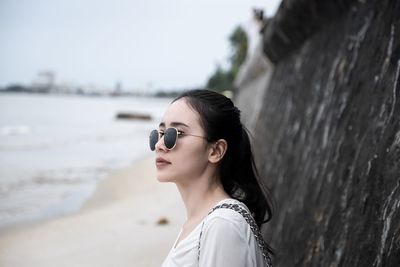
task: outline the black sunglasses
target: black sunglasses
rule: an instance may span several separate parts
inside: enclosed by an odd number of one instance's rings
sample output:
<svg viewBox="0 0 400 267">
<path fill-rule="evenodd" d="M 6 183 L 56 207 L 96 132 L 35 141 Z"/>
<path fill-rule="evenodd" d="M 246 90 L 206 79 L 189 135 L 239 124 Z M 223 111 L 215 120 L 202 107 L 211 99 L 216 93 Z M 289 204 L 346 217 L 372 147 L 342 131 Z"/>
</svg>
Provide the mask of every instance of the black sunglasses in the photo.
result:
<svg viewBox="0 0 400 267">
<path fill-rule="evenodd" d="M 208 139 L 204 137 L 196 135 L 188 134 L 184 133 L 180 131 L 175 128 L 171 127 L 172 128 L 168 128 L 164 131 L 158 130 L 152 130 L 149 137 L 149 142 L 150 148 L 153 152 L 155 149 L 156 144 L 163 136 L 164 138 L 164 144 L 167 149 L 172 150 L 176 145 L 176 144 L 178 137 L 184 135 L 198 137 Z"/>
</svg>

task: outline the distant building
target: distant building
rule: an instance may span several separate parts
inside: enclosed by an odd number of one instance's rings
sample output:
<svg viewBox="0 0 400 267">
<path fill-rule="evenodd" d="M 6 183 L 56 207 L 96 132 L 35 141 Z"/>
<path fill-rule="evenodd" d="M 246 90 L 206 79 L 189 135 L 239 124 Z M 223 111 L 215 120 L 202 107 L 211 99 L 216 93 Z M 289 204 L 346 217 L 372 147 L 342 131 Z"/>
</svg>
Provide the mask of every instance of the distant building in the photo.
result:
<svg viewBox="0 0 400 267">
<path fill-rule="evenodd" d="M 54 89 L 55 83 L 55 72 L 50 70 L 48 71 L 43 71 L 38 73 L 36 77 L 32 82 L 31 88 L 32 87 L 33 92 L 45 93 L 49 93 L 50 92 Z"/>
<path fill-rule="evenodd" d="M 119 82 L 116 82 L 114 89 L 110 94 L 110 95 L 115 96 L 120 96 L 122 93 L 123 88 L 122 86 L 122 82 L 118 81 Z"/>
</svg>

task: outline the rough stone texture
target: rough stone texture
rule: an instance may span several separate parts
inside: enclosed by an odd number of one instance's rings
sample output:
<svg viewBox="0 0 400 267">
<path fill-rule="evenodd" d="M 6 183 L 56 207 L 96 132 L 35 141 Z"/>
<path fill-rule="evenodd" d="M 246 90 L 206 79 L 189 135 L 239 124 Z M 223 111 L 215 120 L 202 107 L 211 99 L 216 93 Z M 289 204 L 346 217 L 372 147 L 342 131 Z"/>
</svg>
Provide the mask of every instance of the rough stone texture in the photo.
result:
<svg viewBox="0 0 400 267">
<path fill-rule="evenodd" d="M 261 175 L 272 191 L 277 203 L 275 216 L 265 231 L 266 237 L 276 251 L 275 266 L 400 266 L 400 61 L 400 1 L 392 0 L 350 1 L 352 5 L 337 12 L 328 19 L 318 23 L 298 47 L 276 48 L 267 28 L 265 32 L 265 42 L 276 63 L 256 126 L 255 137 L 255 152 Z M 283 1 L 297 7 L 298 13 L 308 9 L 303 6 L 317 1 L 291 1 Z M 285 34 L 291 36 L 296 34 L 296 25 Z M 282 5 L 276 17 L 282 20 Z M 331 1 L 339 4 L 345 1 Z M 286 26 L 284 18 L 280 23 Z M 329 1 L 319 1 L 328 5 Z"/>
<path fill-rule="evenodd" d="M 253 52 L 248 54 L 244 63 L 241 67 L 235 82 L 236 87 L 241 89 L 236 93 L 235 100 L 235 105 L 238 106 L 241 111 L 241 117 L 246 127 L 253 136 L 254 134 L 256 125 L 263 103 L 263 97 L 268 86 L 273 70 L 273 65 L 263 53 L 261 41 L 259 42 Z"/>
<path fill-rule="evenodd" d="M 269 57 L 271 61 L 276 62 L 299 47 L 304 41 L 318 30 L 329 21 L 341 15 L 356 0 L 331 0 L 327 1 L 309 0 L 283 0 L 276 15 L 272 20 L 268 20 L 268 27 L 265 28 L 264 35 L 264 51 Z"/>
</svg>

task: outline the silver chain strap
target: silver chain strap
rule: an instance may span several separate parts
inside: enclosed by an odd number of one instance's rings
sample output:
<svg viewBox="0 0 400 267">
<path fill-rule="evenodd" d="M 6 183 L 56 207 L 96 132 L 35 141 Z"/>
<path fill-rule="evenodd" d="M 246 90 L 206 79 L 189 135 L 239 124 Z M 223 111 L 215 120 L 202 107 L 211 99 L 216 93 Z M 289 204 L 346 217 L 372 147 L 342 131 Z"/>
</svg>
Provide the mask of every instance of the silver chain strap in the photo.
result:
<svg viewBox="0 0 400 267">
<path fill-rule="evenodd" d="M 266 267 L 272 267 L 272 262 L 270 254 L 267 249 L 267 245 L 261 233 L 259 228 L 256 223 L 254 219 L 249 212 L 238 204 L 230 204 L 224 203 L 214 207 L 208 214 L 207 216 L 217 209 L 222 208 L 232 209 L 242 215 L 243 217 L 249 225 L 257 242 L 260 249 L 263 255 L 265 266 Z M 203 228 L 205 220 L 203 220 L 203 221 L 200 234 L 198 246 L 198 261 L 199 263 L 200 256 L 200 252 L 201 238 L 203 230 Z"/>
</svg>

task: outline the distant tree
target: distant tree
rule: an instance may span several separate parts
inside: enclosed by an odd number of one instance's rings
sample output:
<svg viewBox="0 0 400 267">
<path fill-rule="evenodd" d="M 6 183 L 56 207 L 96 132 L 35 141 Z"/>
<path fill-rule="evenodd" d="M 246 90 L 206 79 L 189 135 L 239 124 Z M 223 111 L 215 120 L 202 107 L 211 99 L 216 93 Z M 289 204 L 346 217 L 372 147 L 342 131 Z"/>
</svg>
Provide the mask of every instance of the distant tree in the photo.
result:
<svg viewBox="0 0 400 267">
<path fill-rule="evenodd" d="M 230 70 L 226 71 L 224 70 L 219 66 L 217 66 L 217 68 L 214 73 L 209 79 L 207 84 L 207 88 L 218 92 L 221 92 L 225 90 L 232 90 L 234 77 L 233 78 L 233 74 Z"/>
<path fill-rule="evenodd" d="M 240 67 L 244 61 L 246 57 L 247 52 L 248 42 L 247 36 L 244 30 L 239 26 L 238 26 L 230 36 L 229 38 L 232 50 L 230 58 L 231 68 L 234 77 L 236 77 Z"/>
<path fill-rule="evenodd" d="M 15 84 L 11 85 L 10 85 L 6 87 L 5 87 L 4 91 L 7 92 L 31 92 L 31 88 L 27 87 L 23 85 Z"/>
<path fill-rule="evenodd" d="M 240 68 L 246 57 L 248 42 L 247 36 L 243 29 L 238 25 L 229 37 L 230 44 L 231 48 L 231 54 L 229 57 L 229 66 L 228 70 L 224 70 L 220 65 L 217 65 L 215 72 L 211 75 L 208 81 L 206 86 L 208 89 L 220 92 L 227 90 L 235 90 L 233 83 L 236 76 Z"/>
</svg>

